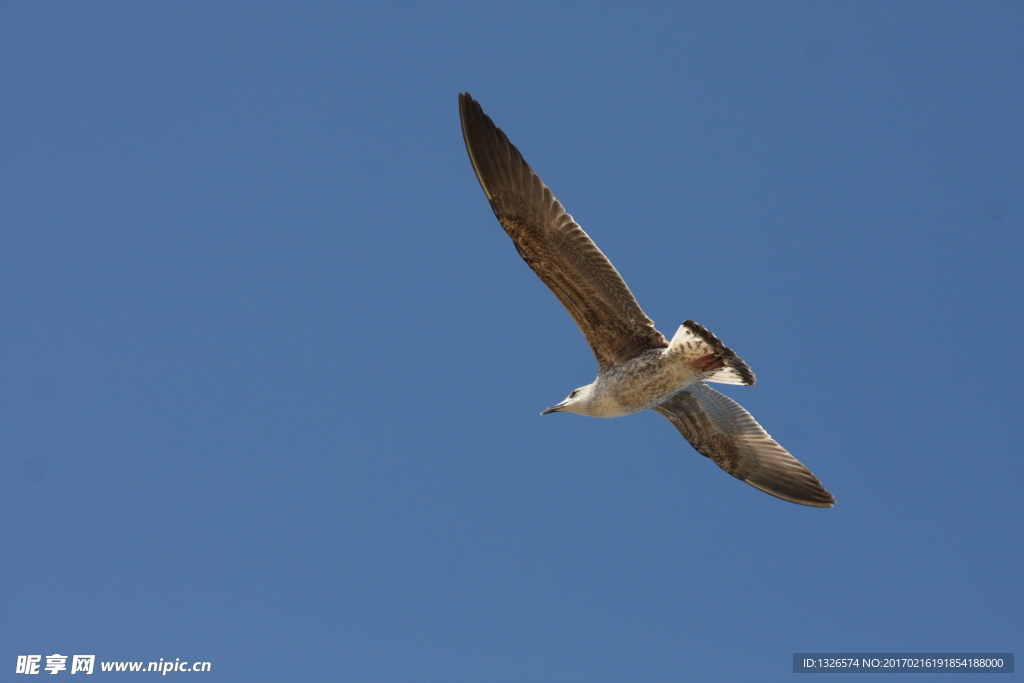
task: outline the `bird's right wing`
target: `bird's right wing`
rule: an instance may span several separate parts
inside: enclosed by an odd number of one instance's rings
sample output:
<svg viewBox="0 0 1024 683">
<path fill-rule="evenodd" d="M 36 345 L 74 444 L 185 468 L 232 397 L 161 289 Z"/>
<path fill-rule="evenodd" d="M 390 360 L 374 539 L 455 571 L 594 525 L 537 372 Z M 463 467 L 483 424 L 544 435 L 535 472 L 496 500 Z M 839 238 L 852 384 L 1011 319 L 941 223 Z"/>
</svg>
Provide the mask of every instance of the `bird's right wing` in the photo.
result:
<svg viewBox="0 0 1024 683">
<path fill-rule="evenodd" d="M 498 220 L 512 239 L 520 255 L 565 306 L 585 336 L 603 370 L 648 350 L 667 346 L 667 341 L 642 310 L 617 271 L 589 237 L 565 210 L 504 134 L 467 92 L 459 97 L 463 135 L 473 168 Z"/>
<path fill-rule="evenodd" d="M 769 436 L 746 410 L 726 396 L 702 383 L 690 389 L 682 391 L 653 409 L 671 422 L 697 451 L 708 457 L 728 473 L 769 494 L 794 503 L 817 507 L 832 507 L 835 501 L 811 472 Z"/>
</svg>

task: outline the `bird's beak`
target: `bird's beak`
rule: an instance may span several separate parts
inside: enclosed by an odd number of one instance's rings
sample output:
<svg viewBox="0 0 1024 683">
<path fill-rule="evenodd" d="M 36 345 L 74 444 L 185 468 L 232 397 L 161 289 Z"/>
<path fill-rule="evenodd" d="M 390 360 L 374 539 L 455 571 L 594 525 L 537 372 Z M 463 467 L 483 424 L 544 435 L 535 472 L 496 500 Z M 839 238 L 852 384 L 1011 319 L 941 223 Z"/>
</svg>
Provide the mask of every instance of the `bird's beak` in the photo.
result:
<svg viewBox="0 0 1024 683">
<path fill-rule="evenodd" d="M 561 411 L 565 403 L 564 402 L 553 406 L 546 409 L 540 413 L 542 415 Z"/>
</svg>

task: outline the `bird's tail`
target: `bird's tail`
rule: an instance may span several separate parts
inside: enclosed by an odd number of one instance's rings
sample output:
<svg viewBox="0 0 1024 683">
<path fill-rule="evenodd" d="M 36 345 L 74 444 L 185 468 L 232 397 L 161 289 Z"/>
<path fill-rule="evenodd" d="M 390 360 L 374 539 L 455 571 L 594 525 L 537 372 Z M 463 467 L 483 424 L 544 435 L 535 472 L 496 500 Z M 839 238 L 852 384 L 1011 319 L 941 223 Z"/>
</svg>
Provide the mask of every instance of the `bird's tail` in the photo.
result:
<svg viewBox="0 0 1024 683">
<path fill-rule="evenodd" d="M 702 378 L 706 381 L 740 385 L 754 385 L 755 376 L 742 359 L 738 358 L 734 352 L 723 344 L 716 336 L 701 325 L 691 320 L 687 320 L 681 325 L 669 344 L 669 349 L 683 356 L 685 361 L 707 374 Z"/>
</svg>

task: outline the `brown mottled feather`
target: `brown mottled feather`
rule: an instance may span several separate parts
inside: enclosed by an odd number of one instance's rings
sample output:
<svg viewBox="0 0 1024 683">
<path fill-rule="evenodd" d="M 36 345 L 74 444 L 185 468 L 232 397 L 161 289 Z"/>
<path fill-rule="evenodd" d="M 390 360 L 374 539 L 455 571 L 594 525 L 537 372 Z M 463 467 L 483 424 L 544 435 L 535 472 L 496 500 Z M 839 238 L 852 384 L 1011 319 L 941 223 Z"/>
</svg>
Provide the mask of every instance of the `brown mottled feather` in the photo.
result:
<svg viewBox="0 0 1024 683">
<path fill-rule="evenodd" d="M 728 473 L 769 494 L 794 503 L 817 507 L 832 507 L 834 499 L 811 472 L 769 436 L 746 410 L 724 395 L 702 383 L 690 389 L 682 391 L 653 409 L 671 422 L 697 451 L 708 457 Z"/>
<path fill-rule="evenodd" d="M 752 386 L 757 382 L 753 373 L 744 361 L 740 358 L 715 335 L 702 325 L 692 320 L 686 320 L 681 324 L 699 337 L 708 345 L 712 347 L 714 356 L 721 361 L 724 366 L 732 369 L 743 385 Z M 719 381 L 713 379 L 707 381 Z"/>
<path fill-rule="evenodd" d="M 601 369 L 613 366 L 651 349 L 667 346 L 667 341 L 641 309 L 620 275 L 601 251 L 565 210 L 500 129 L 496 127 L 477 102 L 466 92 L 460 95 L 460 112 L 465 143 L 475 172 L 498 220 L 512 239 L 520 255 L 566 307 L 590 345 Z"/>
</svg>

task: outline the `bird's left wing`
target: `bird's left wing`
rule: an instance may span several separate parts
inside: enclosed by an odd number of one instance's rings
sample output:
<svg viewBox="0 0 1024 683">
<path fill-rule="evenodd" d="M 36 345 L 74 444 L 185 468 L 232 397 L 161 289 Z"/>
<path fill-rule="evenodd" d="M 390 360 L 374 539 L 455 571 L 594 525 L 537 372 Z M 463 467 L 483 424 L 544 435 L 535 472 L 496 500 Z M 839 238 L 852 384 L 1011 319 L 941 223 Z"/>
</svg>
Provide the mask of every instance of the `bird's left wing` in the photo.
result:
<svg viewBox="0 0 1024 683">
<path fill-rule="evenodd" d="M 671 422 L 697 451 L 708 457 L 728 473 L 769 494 L 794 503 L 817 507 L 833 507 L 835 498 L 823 488 L 819 480 L 801 463 L 770 437 L 746 410 L 726 396 L 702 383 L 683 391 L 653 409 Z"/>
</svg>

